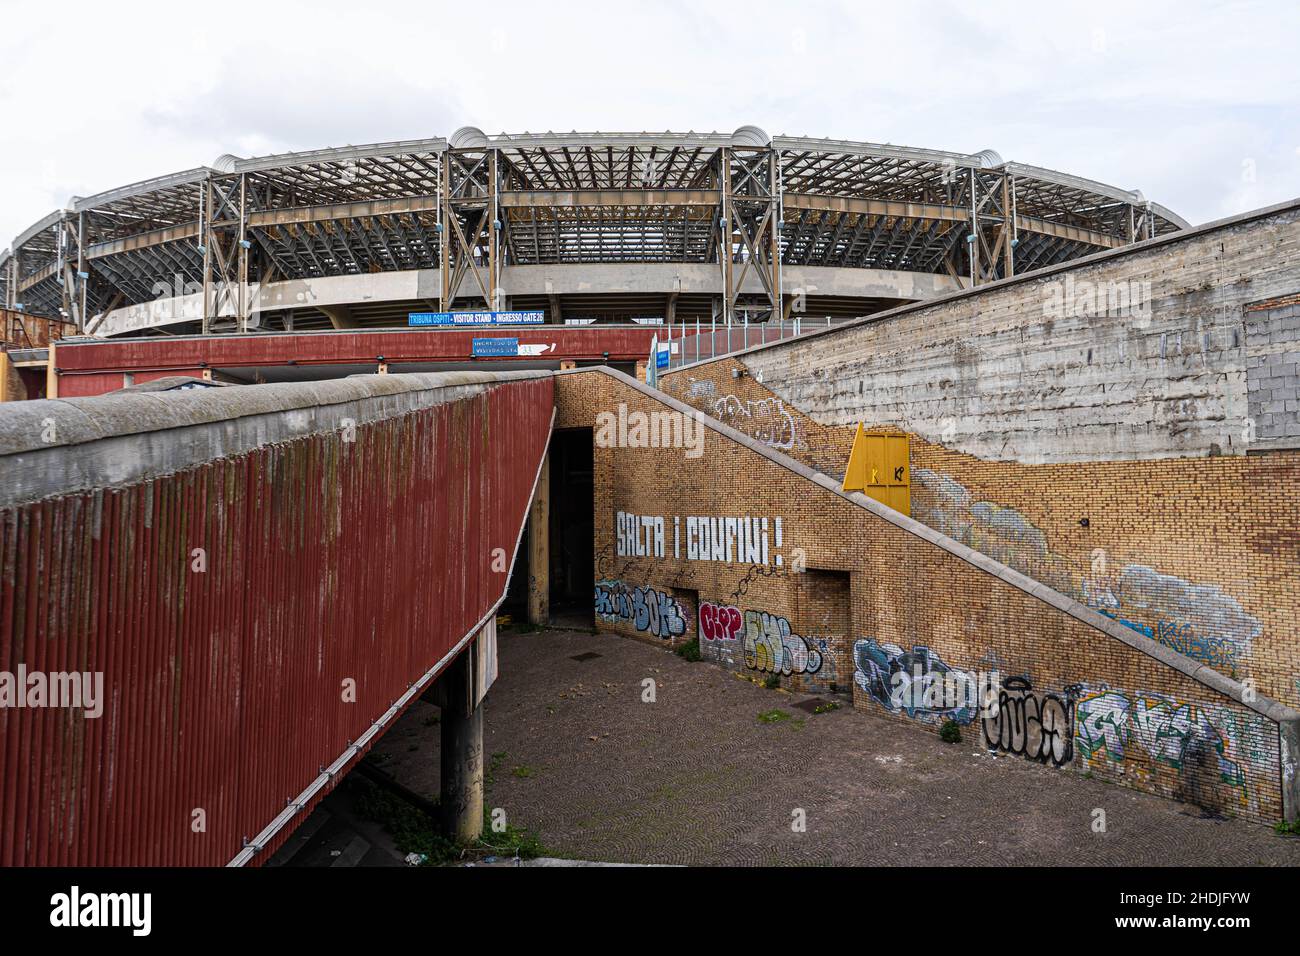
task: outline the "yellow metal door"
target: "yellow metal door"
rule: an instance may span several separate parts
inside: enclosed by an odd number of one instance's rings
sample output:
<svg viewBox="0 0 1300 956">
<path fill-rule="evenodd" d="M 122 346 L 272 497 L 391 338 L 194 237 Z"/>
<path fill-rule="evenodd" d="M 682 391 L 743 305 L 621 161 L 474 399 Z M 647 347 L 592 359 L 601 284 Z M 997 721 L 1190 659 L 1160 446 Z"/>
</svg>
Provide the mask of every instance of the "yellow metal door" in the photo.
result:
<svg viewBox="0 0 1300 956">
<path fill-rule="evenodd" d="M 859 491 L 897 511 L 910 516 L 910 438 L 905 432 L 867 432 L 859 422 L 842 489 L 848 491 Z"/>
</svg>

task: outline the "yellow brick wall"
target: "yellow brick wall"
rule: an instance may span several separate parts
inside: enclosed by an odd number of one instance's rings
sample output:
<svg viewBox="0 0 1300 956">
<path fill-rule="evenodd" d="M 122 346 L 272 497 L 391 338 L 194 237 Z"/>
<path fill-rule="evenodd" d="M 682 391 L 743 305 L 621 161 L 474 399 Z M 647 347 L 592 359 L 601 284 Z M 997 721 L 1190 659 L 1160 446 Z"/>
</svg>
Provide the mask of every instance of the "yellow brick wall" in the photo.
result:
<svg viewBox="0 0 1300 956">
<path fill-rule="evenodd" d="M 1061 591 L 1138 628 L 1164 644 L 1237 680 L 1254 680 L 1259 693 L 1300 708 L 1300 494 L 1300 452 L 1227 457 L 1031 465 L 976 459 L 911 435 L 913 517 Z M 837 480 L 842 479 L 853 440 L 854 427 L 824 427 L 789 407 L 748 374 L 732 376 L 746 366 L 733 358 L 670 373 L 659 380 L 662 391 L 762 441 L 779 434 L 783 452 Z"/>
<path fill-rule="evenodd" d="M 727 660 L 741 673 L 762 676 L 754 661 L 767 633 L 785 634 L 776 620 L 785 619 L 793 648 L 781 648 L 791 672 L 782 683 L 817 691 L 852 689 L 854 707 L 931 727 L 955 718 L 969 743 L 984 742 L 979 714 L 958 702 L 928 701 L 920 691 L 948 672 L 952 682 L 991 674 L 1028 680 L 1030 688 L 1012 683 L 1005 713 L 1026 705 L 1015 698 L 1029 696 L 1033 707 L 1063 715 L 1070 723 L 1036 753 L 1121 783 L 1262 822 L 1277 820 L 1282 812 L 1278 725 L 1147 654 L 1061 611 L 747 448 L 706 429 L 702 454 L 691 458 L 680 448 L 594 447 L 595 575 L 609 593 L 659 592 L 679 609 L 655 620 L 682 619 L 682 634 L 666 637 L 672 643 L 698 636 L 711 657 Z M 600 413 L 664 411 L 664 405 L 608 374 L 591 370 L 556 379 L 557 427 L 593 427 Z M 674 525 L 694 517 L 767 519 L 768 561 L 692 560 L 674 548 Z M 664 519 L 664 556 L 617 555 L 615 516 L 617 512 Z M 729 649 L 699 634 L 699 605 L 737 608 L 742 618 Z M 810 598 L 815 571 L 841 572 L 848 584 L 847 615 L 836 621 L 840 598 Z M 662 644 L 666 639 L 637 628 L 634 613 L 597 615 L 599 628 Z M 878 677 L 900 669 L 920 673 L 917 685 L 897 699 L 881 691 Z M 808 429 L 806 456 L 828 452 L 820 434 Z M 769 615 L 756 620 L 755 641 L 745 641 L 749 614 Z M 988 732 L 997 739 L 1000 726 L 994 717 Z"/>
</svg>

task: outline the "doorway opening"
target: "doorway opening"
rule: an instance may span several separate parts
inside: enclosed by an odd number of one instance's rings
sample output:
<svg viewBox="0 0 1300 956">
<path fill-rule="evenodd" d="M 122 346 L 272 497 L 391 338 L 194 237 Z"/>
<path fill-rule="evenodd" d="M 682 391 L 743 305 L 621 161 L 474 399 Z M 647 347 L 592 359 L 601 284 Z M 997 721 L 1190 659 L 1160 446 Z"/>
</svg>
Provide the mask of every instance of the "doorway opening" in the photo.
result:
<svg viewBox="0 0 1300 956">
<path fill-rule="evenodd" d="M 550 487 L 551 505 L 549 518 L 550 600 L 551 619 L 555 624 L 586 628 L 594 625 L 594 527 L 593 432 L 591 428 L 557 430 L 553 435 L 550 447 Z"/>
</svg>

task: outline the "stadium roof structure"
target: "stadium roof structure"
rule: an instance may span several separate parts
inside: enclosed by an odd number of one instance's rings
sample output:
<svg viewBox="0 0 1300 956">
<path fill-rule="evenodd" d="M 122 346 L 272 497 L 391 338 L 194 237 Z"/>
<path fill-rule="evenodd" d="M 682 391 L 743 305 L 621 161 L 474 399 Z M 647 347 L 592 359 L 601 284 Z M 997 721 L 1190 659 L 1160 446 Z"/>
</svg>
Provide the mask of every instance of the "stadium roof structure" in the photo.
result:
<svg viewBox="0 0 1300 956">
<path fill-rule="evenodd" d="M 0 257 L 0 303 L 38 314 L 64 315 L 89 329 L 93 318 L 184 293 L 201 296 L 201 329 L 216 329 L 223 315 L 241 329 L 252 306 L 249 286 L 395 273 L 421 273 L 419 300 L 446 310 L 499 305 L 505 297 L 553 294 L 553 276 L 567 269 L 600 267 L 587 292 L 612 296 L 630 286 L 618 268 L 702 267 L 716 275 L 716 311 L 764 318 L 789 307 L 791 273 L 812 269 L 859 270 L 970 286 L 1186 228 L 1187 222 L 1137 192 L 1003 159 L 991 150 L 970 154 L 847 141 L 769 135 L 745 125 L 731 134 L 686 132 L 487 134 L 468 126 L 448 137 L 333 148 L 251 158 L 224 155 L 205 166 L 74 199 L 20 234 Z M 547 267 L 548 280 L 526 278 L 504 282 L 508 269 Z M 909 298 L 907 282 L 893 299 Z"/>
</svg>

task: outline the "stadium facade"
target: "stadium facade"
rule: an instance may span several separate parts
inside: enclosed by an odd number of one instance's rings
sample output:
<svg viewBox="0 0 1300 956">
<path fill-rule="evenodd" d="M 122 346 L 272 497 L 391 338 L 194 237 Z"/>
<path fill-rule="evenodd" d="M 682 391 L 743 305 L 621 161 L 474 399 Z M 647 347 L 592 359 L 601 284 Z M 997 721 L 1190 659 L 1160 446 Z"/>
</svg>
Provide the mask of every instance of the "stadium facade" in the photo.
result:
<svg viewBox="0 0 1300 956">
<path fill-rule="evenodd" d="M 0 257 L 0 304 L 32 314 L 66 318 L 85 334 L 107 336 L 405 327 L 412 311 L 539 310 L 547 323 L 758 322 L 798 314 L 826 317 L 860 316 L 1170 233 L 1188 224 L 1137 192 L 1010 161 L 989 150 L 972 154 L 823 139 L 771 136 L 747 125 L 732 133 L 566 133 L 489 135 L 464 127 L 450 137 L 311 151 L 248 159 L 224 155 L 210 165 L 75 199 L 23 232 Z"/>
</svg>

